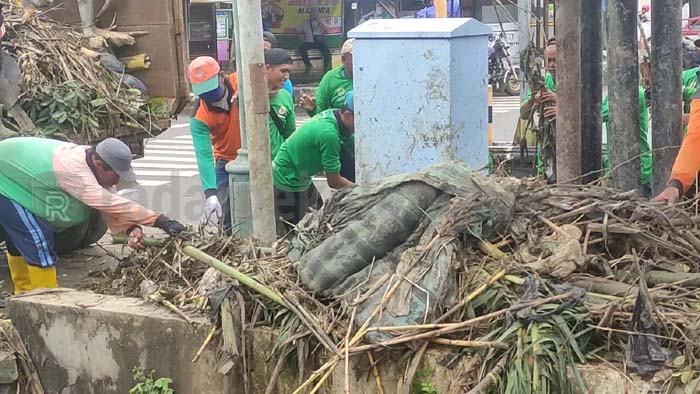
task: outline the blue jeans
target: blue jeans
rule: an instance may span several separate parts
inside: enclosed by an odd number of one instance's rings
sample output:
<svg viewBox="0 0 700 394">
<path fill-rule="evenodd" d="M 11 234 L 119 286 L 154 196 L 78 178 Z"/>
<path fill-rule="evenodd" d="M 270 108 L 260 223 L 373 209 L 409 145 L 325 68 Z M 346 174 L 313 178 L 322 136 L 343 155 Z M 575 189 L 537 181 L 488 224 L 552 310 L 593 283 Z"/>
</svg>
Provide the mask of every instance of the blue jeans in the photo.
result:
<svg viewBox="0 0 700 394">
<path fill-rule="evenodd" d="M 217 195 L 222 207 L 222 220 L 221 224 L 227 233 L 231 233 L 232 223 L 230 205 L 229 182 L 229 176 L 225 169 L 225 167 L 228 161 L 221 159 L 217 159 L 216 162 L 215 171 L 217 187 Z"/>
</svg>

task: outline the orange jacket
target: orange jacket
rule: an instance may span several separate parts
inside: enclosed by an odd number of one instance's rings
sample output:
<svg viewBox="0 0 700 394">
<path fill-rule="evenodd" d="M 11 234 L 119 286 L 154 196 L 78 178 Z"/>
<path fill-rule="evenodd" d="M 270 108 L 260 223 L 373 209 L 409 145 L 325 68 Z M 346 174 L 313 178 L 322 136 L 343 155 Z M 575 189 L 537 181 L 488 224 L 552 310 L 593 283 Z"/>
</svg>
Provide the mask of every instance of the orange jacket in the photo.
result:
<svg viewBox="0 0 700 394">
<path fill-rule="evenodd" d="M 213 152 L 215 159 L 222 159 L 229 161 L 236 159 L 237 153 L 241 146 L 239 115 L 239 110 L 237 106 L 230 104 L 230 108 L 228 112 L 209 105 L 199 99 L 194 111 L 194 118 L 204 123 L 209 129 L 211 137 Z M 237 73 L 232 73 L 226 78 L 225 82 L 230 88 L 229 92 L 237 92 L 238 88 L 237 83 Z M 229 104 L 233 94 L 228 96 Z"/>
<path fill-rule="evenodd" d="M 677 187 L 682 190 L 682 194 L 688 190 L 696 180 L 696 176 L 700 168 L 700 99 L 697 95 L 691 102 L 690 117 L 687 132 L 673 166 L 669 184 Z"/>
</svg>

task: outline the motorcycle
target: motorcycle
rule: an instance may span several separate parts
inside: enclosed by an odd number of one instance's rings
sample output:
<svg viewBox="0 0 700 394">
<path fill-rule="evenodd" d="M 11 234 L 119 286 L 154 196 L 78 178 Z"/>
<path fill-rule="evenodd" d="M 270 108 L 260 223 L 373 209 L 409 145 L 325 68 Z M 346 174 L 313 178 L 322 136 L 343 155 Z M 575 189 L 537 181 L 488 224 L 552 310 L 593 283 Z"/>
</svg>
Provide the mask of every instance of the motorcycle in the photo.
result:
<svg viewBox="0 0 700 394">
<path fill-rule="evenodd" d="M 515 96 L 520 94 L 521 76 L 521 72 L 519 67 L 512 64 L 510 56 L 508 52 L 509 47 L 505 44 L 503 33 L 495 41 L 492 46 L 488 50 L 488 67 L 489 83 L 493 88 L 495 92 L 505 92 L 510 95 Z M 490 36 L 490 41 L 494 41 L 494 36 Z"/>
</svg>

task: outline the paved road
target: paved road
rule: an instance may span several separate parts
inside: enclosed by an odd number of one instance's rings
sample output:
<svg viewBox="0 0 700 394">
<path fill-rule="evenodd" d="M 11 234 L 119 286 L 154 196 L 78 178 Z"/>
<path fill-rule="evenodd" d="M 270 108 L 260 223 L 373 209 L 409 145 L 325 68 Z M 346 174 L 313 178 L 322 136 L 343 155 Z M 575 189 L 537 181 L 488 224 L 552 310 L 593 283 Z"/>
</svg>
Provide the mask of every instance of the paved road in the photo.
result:
<svg viewBox="0 0 700 394">
<path fill-rule="evenodd" d="M 186 223 L 195 223 L 199 220 L 203 198 L 198 175 L 198 169 L 188 125 L 190 117 L 180 116 L 170 129 L 156 138 L 147 141 L 144 158 L 133 161 L 133 165 L 140 186 L 123 189 L 119 193 L 149 207 Z M 494 100 L 494 141 L 512 141 L 516 121 L 519 114 L 519 97 L 496 96 Z M 302 111 L 297 111 L 297 127 L 304 123 L 309 117 Z M 320 188 L 323 194 L 327 193 L 327 189 Z M 321 186 L 326 184 L 321 181 L 316 184 Z"/>
</svg>

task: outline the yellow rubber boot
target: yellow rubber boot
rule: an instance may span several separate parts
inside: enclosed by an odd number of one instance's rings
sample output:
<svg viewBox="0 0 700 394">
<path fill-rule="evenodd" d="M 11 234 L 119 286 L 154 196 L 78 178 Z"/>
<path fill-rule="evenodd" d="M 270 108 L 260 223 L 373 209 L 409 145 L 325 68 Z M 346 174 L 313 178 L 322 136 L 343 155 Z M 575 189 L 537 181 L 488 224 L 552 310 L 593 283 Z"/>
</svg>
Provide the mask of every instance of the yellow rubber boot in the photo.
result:
<svg viewBox="0 0 700 394">
<path fill-rule="evenodd" d="M 27 265 L 29 272 L 33 289 L 46 288 L 54 288 L 58 287 L 57 280 L 57 276 L 55 267 L 42 268 L 30 265 Z"/>
<path fill-rule="evenodd" d="M 6 254 L 11 276 L 15 289 L 14 294 L 20 294 L 34 289 L 33 288 L 30 278 L 30 274 L 28 269 L 28 265 L 22 256 L 12 256 L 8 253 Z"/>
</svg>

